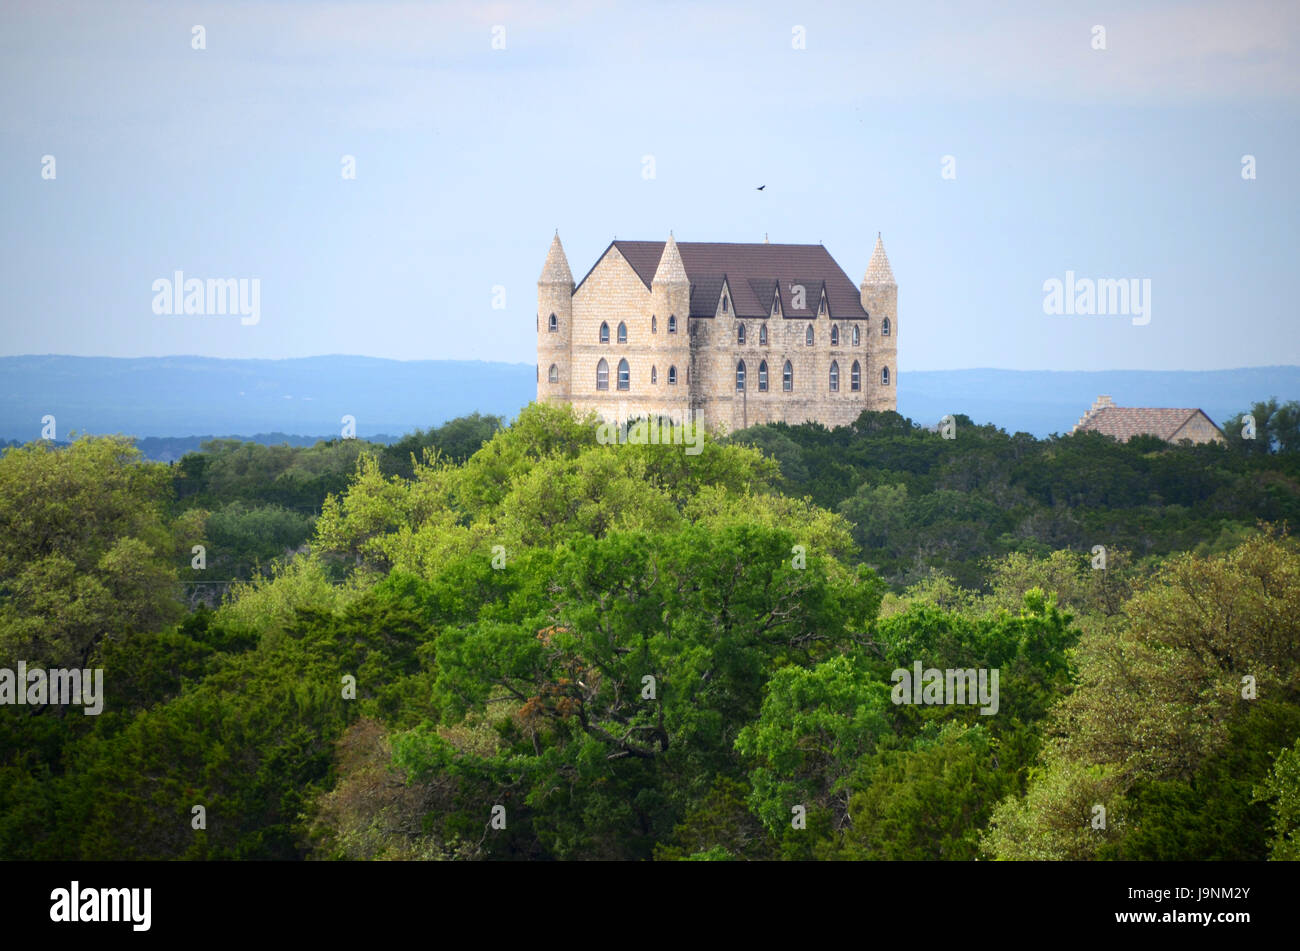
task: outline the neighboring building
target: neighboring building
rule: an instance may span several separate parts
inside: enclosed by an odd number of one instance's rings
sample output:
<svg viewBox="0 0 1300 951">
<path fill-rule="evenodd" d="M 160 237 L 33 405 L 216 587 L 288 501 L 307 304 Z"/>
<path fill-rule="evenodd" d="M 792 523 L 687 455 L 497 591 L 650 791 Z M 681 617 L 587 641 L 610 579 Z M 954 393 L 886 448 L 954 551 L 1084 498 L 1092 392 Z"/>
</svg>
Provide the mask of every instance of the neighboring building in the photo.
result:
<svg viewBox="0 0 1300 951">
<path fill-rule="evenodd" d="M 538 284 L 538 400 L 570 403 L 580 412 L 594 411 L 610 423 L 643 416 L 701 419 L 707 429 L 734 431 L 763 422 L 783 421 L 794 424 L 812 420 L 831 426 L 850 424 L 865 410 L 896 409 L 897 288 L 879 235 L 862 284 L 857 288 L 822 245 L 690 243 L 614 240 L 576 288 L 557 232 Z"/>
<path fill-rule="evenodd" d="M 1216 424 L 1200 409 L 1168 408 L 1138 408 L 1114 406 L 1110 396 L 1102 394 L 1071 432 L 1093 431 L 1108 435 L 1125 442 L 1137 435 L 1152 435 L 1175 444 L 1186 438 L 1194 443 L 1225 442 L 1225 436 Z"/>
</svg>

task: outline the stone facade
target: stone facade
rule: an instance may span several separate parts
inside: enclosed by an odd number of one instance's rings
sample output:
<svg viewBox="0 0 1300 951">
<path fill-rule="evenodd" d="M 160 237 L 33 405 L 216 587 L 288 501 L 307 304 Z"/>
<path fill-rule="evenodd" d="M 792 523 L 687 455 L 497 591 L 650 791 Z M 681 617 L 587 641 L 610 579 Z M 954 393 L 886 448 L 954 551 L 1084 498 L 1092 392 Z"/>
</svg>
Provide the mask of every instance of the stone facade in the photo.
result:
<svg viewBox="0 0 1300 951">
<path fill-rule="evenodd" d="M 610 423 L 651 415 L 681 420 L 691 413 L 711 431 L 734 431 L 765 422 L 819 422 L 831 427 L 853 423 L 863 410 L 896 409 L 897 288 L 879 237 L 863 283 L 856 289 L 821 246 L 677 244 L 671 236 L 662 246 L 646 242 L 613 242 L 576 289 L 558 235 L 552 243 L 538 286 L 538 400 L 571 404 L 580 414 L 592 411 Z M 787 390 L 784 368 L 792 370 Z"/>
</svg>

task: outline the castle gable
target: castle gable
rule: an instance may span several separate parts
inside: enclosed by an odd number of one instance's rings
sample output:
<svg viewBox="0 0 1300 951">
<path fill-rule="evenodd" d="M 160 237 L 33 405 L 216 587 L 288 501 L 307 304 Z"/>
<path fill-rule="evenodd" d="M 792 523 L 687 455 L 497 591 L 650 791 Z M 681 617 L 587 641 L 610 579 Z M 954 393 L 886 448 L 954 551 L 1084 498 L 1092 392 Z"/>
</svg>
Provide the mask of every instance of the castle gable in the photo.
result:
<svg viewBox="0 0 1300 951">
<path fill-rule="evenodd" d="M 821 290 L 824 286 L 830 311 L 839 319 L 866 319 L 859 290 L 822 245 L 743 244 L 677 242 L 677 247 L 692 287 L 690 317 L 713 318 L 716 312 L 723 276 L 729 278 L 734 314 L 743 318 L 768 318 L 778 282 L 781 288 L 782 306 L 787 316 L 803 318 L 815 315 Z M 617 240 L 610 247 L 618 250 L 648 288 L 653 279 L 666 242 Z M 801 283 L 805 289 L 805 308 L 791 311 L 791 287 Z"/>
</svg>

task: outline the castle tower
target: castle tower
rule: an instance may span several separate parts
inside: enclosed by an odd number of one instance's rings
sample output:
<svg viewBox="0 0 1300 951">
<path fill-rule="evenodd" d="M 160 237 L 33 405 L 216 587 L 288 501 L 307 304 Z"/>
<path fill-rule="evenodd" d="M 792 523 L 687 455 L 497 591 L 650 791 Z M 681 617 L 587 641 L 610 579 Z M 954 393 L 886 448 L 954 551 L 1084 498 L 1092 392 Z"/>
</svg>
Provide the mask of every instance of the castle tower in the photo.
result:
<svg viewBox="0 0 1300 951">
<path fill-rule="evenodd" d="M 538 336 L 537 401 L 570 402 L 572 392 L 571 358 L 573 278 L 557 231 L 549 250 L 538 284 L 537 332 Z M 551 367 L 555 368 L 555 381 L 552 383 Z"/>
<path fill-rule="evenodd" d="M 684 419 L 691 406 L 697 403 L 691 396 L 701 385 L 703 378 L 700 368 L 692 366 L 692 352 L 690 330 L 690 281 L 671 231 L 651 283 L 651 309 L 657 318 L 658 330 L 654 358 L 660 362 L 661 383 L 666 384 L 669 367 L 676 367 L 677 379 L 675 385 L 663 385 L 665 396 L 663 403 L 668 412 L 677 419 Z"/>
<path fill-rule="evenodd" d="M 897 287 L 879 232 L 877 240 L 860 289 L 862 306 L 869 314 L 868 330 L 869 350 L 867 377 L 863 387 L 869 395 L 866 408 L 873 410 L 896 410 L 897 402 Z M 889 373 L 888 385 L 882 382 L 882 372 L 886 368 Z"/>
</svg>

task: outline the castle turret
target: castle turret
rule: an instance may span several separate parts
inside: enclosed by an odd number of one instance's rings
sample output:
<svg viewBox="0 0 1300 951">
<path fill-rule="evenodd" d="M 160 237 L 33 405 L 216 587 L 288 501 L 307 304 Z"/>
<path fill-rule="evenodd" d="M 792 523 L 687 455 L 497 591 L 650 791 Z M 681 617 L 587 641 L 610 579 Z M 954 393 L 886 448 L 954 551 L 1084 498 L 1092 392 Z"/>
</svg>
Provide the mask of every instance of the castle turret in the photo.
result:
<svg viewBox="0 0 1300 951">
<path fill-rule="evenodd" d="M 897 363 L 897 287 L 879 232 L 877 240 L 860 289 L 861 303 L 868 314 L 868 371 L 864 386 L 868 394 L 880 394 L 868 398 L 866 408 L 876 410 L 896 410 Z M 884 383 L 884 370 L 888 370 L 888 384 Z"/>
<path fill-rule="evenodd" d="M 538 334 L 537 401 L 570 402 L 572 393 L 571 360 L 573 278 L 557 231 L 549 250 L 538 284 L 537 330 Z"/>
<path fill-rule="evenodd" d="M 672 413 L 684 418 L 692 403 L 691 390 L 699 386 L 702 378 L 698 368 L 691 370 L 690 317 L 690 282 L 674 238 L 670 232 L 651 284 L 652 311 L 656 316 L 660 339 L 656 345 L 656 358 L 662 363 L 659 372 L 666 375 L 671 367 L 675 367 L 676 383 L 664 387 L 666 395 L 665 403 Z M 660 378 L 666 385 L 669 379 L 665 376 Z"/>
</svg>

